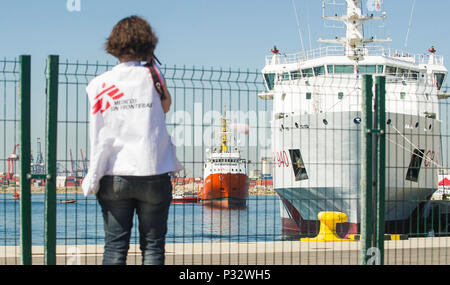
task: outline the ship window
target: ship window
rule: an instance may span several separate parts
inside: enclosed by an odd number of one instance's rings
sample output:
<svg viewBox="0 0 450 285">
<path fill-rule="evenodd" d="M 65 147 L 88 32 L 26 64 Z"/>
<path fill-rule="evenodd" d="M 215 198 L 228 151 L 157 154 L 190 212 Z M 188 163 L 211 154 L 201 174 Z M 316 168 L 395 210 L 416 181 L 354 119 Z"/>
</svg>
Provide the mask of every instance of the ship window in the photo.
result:
<svg viewBox="0 0 450 285">
<path fill-rule="evenodd" d="M 292 80 L 295 80 L 301 78 L 301 75 L 299 70 L 294 70 L 296 71 L 292 71 L 291 74 Z"/>
<path fill-rule="evenodd" d="M 335 65 L 334 70 L 335 73 L 340 74 L 350 74 L 354 73 L 354 66 L 352 65 Z"/>
<path fill-rule="evenodd" d="M 309 69 L 303 69 L 302 72 L 303 77 L 312 77 L 314 76 L 313 71 L 313 69 L 311 68 L 307 68 Z"/>
<path fill-rule="evenodd" d="M 324 75 L 325 73 L 325 68 L 324 66 L 320 66 L 318 67 L 314 67 L 314 74 L 317 76 Z"/>
<path fill-rule="evenodd" d="M 395 76 L 396 74 L 397 68 L 395 67 L 390 66 L 386 66 L 386 74 L 388 75 Z"/>
<path fill-rule="evenodd" d="M 377 70 L 376 65 L 361 65 L 363 66 L 359 66 L 359 70 L 361 74 L 373 74 L 377 73 Z"/>
<path fill-rule="evenodd" d="M 423 158 L 424 149 L 415 149 L 410 161 L 409 167 L 407 173 L 406 180 L 417 182 L 418 180 L 420 170 Z"/>
<path fill-rule="evenodd" d="M 378 65 L 377 68 L 377 73 L 382 74 L 384 73 L 384 66 L 382 65 Z"/>
<path fill-rule="evenodd" d="M 419 72 L 411 70 L 410 73 L 410 78 L 414 80 L 418 80 L 419 74 Z"/>
<path fill-rule="evenodd" d="M 304 162 L 302 158 L 301 153 L 299 149 L 292 149 L 294 150 L 289 150 L 290 156 L 292 163 L 296 182 L 297 181 L 305 180 L 309 179 Z"/>
<path fill-rule="evenodd" d="M 401 68 L 398 68 L 397 73 L 398 71 L 398 77 L 404 78 L 408 78 L 409 70 Z"/>
<path fill-rule="evenodd" d="M 312 98 L 312 93 L 311 92 L 307 92 L 306 95 L 306 99 L 309 100 Z"/>
<path fill-rule="evenodd" d="M 270 73 L 268 74 L 264 74 L 264 78 L 266 82 L 267 86 L 269 90 L 273 90 L 274 86 L 275 73 Z"/>
<path fill-rule="evenodd" d="M 288 72 L 284 72 L 282 75 L 282 80 L 285 81 L 289 81 L 290 80 L 290 76 Z"/>
<path fill-rule="evenodd" d="M 443 84 L 445 78 L 445 74 L 441 73 L 437 73 L 436 75 L 435 73 L 436 85 L 438 90 L 440 90 Z"/>
<path fill-rule="evenodd" d="M 401 99 L 405 99 L 406 95 L 406 93 L 405 92 L 401 92 L 400 95 Z"/>
<path fill-rule="evenodd" d="M 330 74 L 334 73 L 334 66 L 332 65 L 328 65 L 327 68 L 328 73 Z"/>
<path fill-rule="evenodd" d="M 338 95 L 338 99 L 341 99 L 339 100 L 343 99 L 344 95 L 344 93 L 343 92 L 339 92 Z"/>
</svg>

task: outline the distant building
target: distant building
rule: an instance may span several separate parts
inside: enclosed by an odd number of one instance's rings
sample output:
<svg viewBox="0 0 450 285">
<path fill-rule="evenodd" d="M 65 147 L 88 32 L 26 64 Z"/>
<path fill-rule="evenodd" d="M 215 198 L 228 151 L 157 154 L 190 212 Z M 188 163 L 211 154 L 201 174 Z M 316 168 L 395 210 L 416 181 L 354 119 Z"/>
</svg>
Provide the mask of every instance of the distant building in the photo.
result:
<svg viewBox="0 0 450 285">
<path fill-rule="evenodd" d="M 249 179 L 251 179 L 255 180 L 260 178 L 261 176 L 261 171 L 257 169 L 255 170 L 250 170 L 249 175 Z"/>
<path fill-rule="evenodd" d="M 272 177 L 272 158 L 270 157 L 263 157 L 261 158 L 262 170 L 261 175 L 263 178 Z"/>
</svg>

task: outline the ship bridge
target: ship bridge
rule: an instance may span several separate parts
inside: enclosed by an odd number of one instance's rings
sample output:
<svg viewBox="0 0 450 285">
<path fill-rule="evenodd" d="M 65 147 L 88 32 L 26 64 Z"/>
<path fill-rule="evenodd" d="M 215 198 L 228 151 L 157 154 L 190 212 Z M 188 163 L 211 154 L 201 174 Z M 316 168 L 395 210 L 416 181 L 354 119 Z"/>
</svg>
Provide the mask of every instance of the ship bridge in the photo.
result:
<svg viewBox="0 0 450 285">
<path fill-rule="evenodd" d="M 440 91 L 448 72 L 444 64 L 444 58 L 433 53 L 429 54 L 415 55 L 409 53 L 394 51 L 390 49 L 385 49 L 381 47 L 375 48 L 367 48 L 365 55 L 362 60 L 356 61 L 344 55 L 344 47 L 325 47 L 313 51 L 309 53 L 300 53 L 289 55 L 274 54 L 266 58 L 266 65 L 262 71 L 267 90 L 272 91 L 274 88 L 275 84 L 281 84 L 286 81 L 295 81 L 312 77 L 329 76 L 334 76 L 338 77 L 347 75 L 354 76 L 365 74 L 384 75 L 391 81 L 415 81 L 419 83 L 433 82 Z"/>
<path fill-rule="evenodd" d="M 361 0 L 347 0 L 347 14 L 342 16 L 324 17 L 324 19 L 343 22 L 347 28 L 346 37 L 327 40 L 319 39 L 319 42 L 330 44 L 340 44 L 322 47 L 308 51 L 303 51 L 293 54 L 283 54 L 275 47 L 272 51 L 272 55 L 266 57 L 265 66 L 262 71 L 267 91 L 258 95 L 261 99 L 273 100 L 275 95 L 275 85 L 281 85 L 292 84 L 308 86 L 316 78 L 331 78 L 329 79 L 350 78 L 360 79 L 360 75 L 367 74 L 381 75 L 386 76 L 388 83 L 397 83 L 406 84 L 411 83 L 418 86 L 436 87 L 439 94 L 448 72 L 444 65 L 444 58 L 438 54 L 434 47 L 430 48 L 426 54 L 414 54 L 374 45 L 378 43 L 390 42 L 390 39 L 364 38 L 363 28 L 364 22 L 386 19 L 386 13 L 381 17 L 362 15 Z"/>
</svg>

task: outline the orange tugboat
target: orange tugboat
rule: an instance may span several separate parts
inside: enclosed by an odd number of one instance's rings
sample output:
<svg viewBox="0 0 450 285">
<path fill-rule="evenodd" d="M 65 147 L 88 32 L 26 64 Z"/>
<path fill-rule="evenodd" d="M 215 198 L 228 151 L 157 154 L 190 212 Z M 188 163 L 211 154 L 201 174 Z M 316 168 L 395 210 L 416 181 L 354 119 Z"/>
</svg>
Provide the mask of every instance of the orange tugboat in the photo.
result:
<svg viewBox="0 0 450 285">
<path fill-rule="evenodd" d="M 242 208 L 247 206 L 248 192 L 249 183 L 247 173 L 247 161 L 241 157 L 240 151 L 236 148 L 231 149 L 229 145 L 229 136 L 232 134 L 228 132 L 227 123 L 228 119 L 222 117 L 222 128 L 220 133 L 221 141 L 220 149 L 216 148 L 206 151 L 206 160 L 204 172 L 204 185 L 200 195 L 202 203 L 209 206 L 223 208 Z"/>
</svg>

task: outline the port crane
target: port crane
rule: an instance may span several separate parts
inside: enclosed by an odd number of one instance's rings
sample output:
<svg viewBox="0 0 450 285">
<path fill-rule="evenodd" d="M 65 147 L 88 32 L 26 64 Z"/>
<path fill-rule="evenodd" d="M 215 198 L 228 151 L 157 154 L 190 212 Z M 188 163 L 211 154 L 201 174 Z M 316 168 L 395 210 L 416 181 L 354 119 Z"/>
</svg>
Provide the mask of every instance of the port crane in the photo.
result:
<svg viewBox="0 0 450 285">
<path fill-rule="evenodd" d="M 85 161 L 82 149 L 80 149 L 81 158 L 82 164 L 82 168 L 78 165 L 77 161 L 74 161 L 73 158 L 72 151 L 70 148 L 70 155 L 71 165 L 72 175 L 77 176 L 78 176 L 78 173 L 82 173 L 81 174 L 80 176 L 82 177 L 86 176 L 87 172 L 86 164 Z"/>
<path fill-rule="evenodd" d="M 36 158 L 34 159 L 32 155 L 31 160 L 31 169 L 33 174 L 44 174 L 46 173 L 44 159 L 43 160 L 43 155 L 41 149 L 41 143 L 40 138 L 37 138 L 37 145 L 36 154 Z"/>
</svg>

